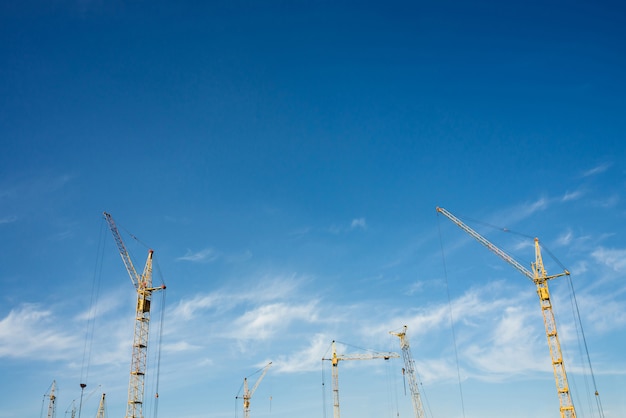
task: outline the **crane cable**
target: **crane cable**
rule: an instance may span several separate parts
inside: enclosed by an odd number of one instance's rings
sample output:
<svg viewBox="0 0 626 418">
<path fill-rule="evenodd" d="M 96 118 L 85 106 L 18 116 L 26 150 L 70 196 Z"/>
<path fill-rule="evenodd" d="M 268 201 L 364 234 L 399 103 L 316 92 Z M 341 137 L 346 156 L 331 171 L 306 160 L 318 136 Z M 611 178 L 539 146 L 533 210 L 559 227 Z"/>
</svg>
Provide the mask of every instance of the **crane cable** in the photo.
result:
<svg viewBox="0 0 626 418">
<path fill-rule="evenodd" d="M 459 389 L 460 399 L 462 412 L 462 416 L 465 417 L 465 410 L 460 369 L 458 351 L 456 336 L 454 325 L 454 320 L 452 310 L 452 304 L 450 294 L 447 269 L 445 255 L 443 245 L 443 239 L 441 229 L 441 224 L 438 217 L 438 228 L 441 252 L 445 283 L 449 314 L 450 324 L 454 348 Z"/>
<path fill-rule="evenodd" d="M 89 309 L 87 315 L 87 321 L 85 333 L 85 338 L 81 368 L 80 384 L 81 392 L 77 418 L 81 418 L 84 390 L 87 386 L 91 354 L 92 354 L 98 303 L 102 273 L 106 234 L 105 235 L 106 223 L 103 217 L 101 224 L 96 255 L 96 259 L 92 281 L 92 285 Z"/>
<path fill-rule="evenodd" d="M 330 345 L 323 357 L 321 362 L 322 368 L 321 366 L 322 382 L 322 400 L 323 418 L 327 418 L 327 410 L 326 412 L 327 406 L 326 394 L 325 381 L 324 360 L 324 359 L 330 348 Z"/>
<path fill-rule="evenodd" d="M 166 293 L 166 289 L 164 286 L 161 292 L 161 307 L 158 336 L 157 353 L 156 381 L 155 386 L 155 397 L 154 418 L 157 418 L 158 414 L 159 386 L 160 376 L 161 357 L 162 347 L 162 341 L 164 321 L 165 307 Z M 161 278 L 161 282 L 163 286 L 165 285 L 162 279 L 160 272 L 161 271 L 157 260 L 157 269 Z"/>
</svg>

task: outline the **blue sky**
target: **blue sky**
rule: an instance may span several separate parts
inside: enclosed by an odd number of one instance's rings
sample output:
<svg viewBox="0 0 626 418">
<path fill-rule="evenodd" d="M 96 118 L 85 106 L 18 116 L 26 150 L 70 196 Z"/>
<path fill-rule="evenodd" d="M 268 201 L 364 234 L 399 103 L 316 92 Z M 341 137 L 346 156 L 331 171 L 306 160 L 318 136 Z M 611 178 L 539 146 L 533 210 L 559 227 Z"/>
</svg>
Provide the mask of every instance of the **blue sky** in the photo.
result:
<svg viewBox="0 0 626 418">
<path fill-rule="evenodd" d="M 607 418 L 626 414 L 626 360 L 626 203 L 626 10 L 620 2 L 370 2 L 322 1 L 134 2 L 74 0 L 48 2 L 30 0 L 0 4 L 0 285 L 0 418 L 40 416 L 51 381 L 58 385 L 57 417 L 65 416 L 86 382 L 82 416 L 95 416 L 100 393 L 106 392 L 108 417 L 125 414 L 135 294 L 101 213 L 110 212 L 121 228 L 136 265 L 143 266 L 148 247 L 155 249 L 155 280 L 167 284 L 166 298 L 155 296 L 151 349 L 157 347 L 163 312 L 158 406 L 154 401 L 156 353 L 151 350 L 144 413 L 145 417 L 242 417 L 241 402 L 235 399 L 243 380 L 272 360 L 273 364 L 252 399 L 252 417 L 332 417 L 331 370 L 321 361 L 335 339 L 345 355 L 367 349 L 399 352 L 398 339 L 388 333 L 407 326 L 429 417 L 555 417 L 559 407 L 540 309 L 533 284 L 434 210 L 442 205 L 528 266 L 533 259 L 532 237 L 538 236 L 556 260 L 543 253 L 547 270 L 555 275 L 564 265 L 573 275 L 551 281 L 554 309 L 578 417 L 595 417 L 594 380 Z M 342 416 L 412 417 L 410 398 L 404 394 L 400 360 L 341 362 L 339 374 Z M 576 325 L 574 300 L 578 305 L 585 341 Z M 594 372 L 590 378 L 585 342 Z"/>
</svg>

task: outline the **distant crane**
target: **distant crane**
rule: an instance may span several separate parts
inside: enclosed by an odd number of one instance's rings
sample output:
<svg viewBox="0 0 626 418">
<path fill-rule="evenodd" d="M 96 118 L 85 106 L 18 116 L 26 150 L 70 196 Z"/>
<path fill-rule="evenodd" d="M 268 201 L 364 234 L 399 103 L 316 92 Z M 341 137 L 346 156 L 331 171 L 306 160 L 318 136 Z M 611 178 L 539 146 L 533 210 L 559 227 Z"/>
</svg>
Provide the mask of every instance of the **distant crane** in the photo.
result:
<svg viewBox="0 0 626 418">
<path fill-rule="evenodd" d="M 70 414 L 70 418 L 75 418 L 76 415 L 76 411 L 75 400 L 73 400 L 66 410 L 65 413 L 65 417 L 67 417 L 68 411 Z"/>
<path fill-rule="evenodd" d="M 437 212 L 441 213 L 490 250 L 510 264 L 528 278 L 535 283 L 540 301 L 551 358 L 560 406 L 560 418 L 576 418 L 575 409 L 571 397 L 560 344 L 559 340 L 548 287 L 548 280 L 571 274 L 566 270 L 558 274 L 548 276 L 543 264 L 539 242 L 538 238 L 534 238 L 535 252 L 535 262 L 531 263 L 532 272 L 526 268 L 506 253 L 497 247 L 443 208 L 437 207 Z"/>
<path fill-rule="evenodd" d="M 101 399 L 99 405 L 99 407 L 97 413 L 96 418 L 105 418 L 105 393 L 102 393 Z"/>
<path fill-rule="evenodd" d="M 247 378 L 248 377 L 244 378 L 243 389 L 243 412 L 244 410 L 243 418 L 249 418 L 250 412 L 250 401 L 254 393 L 263 379 L 268 370 L 272 364 L 270 361 L 262 370 L 261 374 L 254 385 L 250 391 L 248 388 L 248 382 Z"/>
<path fill-rule="evenodd" d="M 50 418 L 55 418 L 56 416 L 56 393 L 55 395 L 56 387 L 56 382 L 57 381 L 53 380 L 49 394 L 48 412 L 47 417 Z"/>
<path fill-rule="evenodd" d="M 425 418 L 425 412 L 422 403 L 416 376 L 414 360 L 411 353 L 409 342 L 406 336 L 407 326 L 405 325 L 402 332 L 398 333 L 394 332 L 389 333 L 400 338 L 400 344 L 405 365 L 404 371 L 408 377 L 410 392 L 411 392 L 412 402 L 416 418 Z"/>
<path fill-rule="evenodd" d="M 111 214 L 104 212 L 104 216 L 114 237 L 123 262 L 137 293 L 136 317 L 135 322 L 131 364 L 126 414 L 126 418 L 143 418 L 142 408 L 144 396 L 144 380 L 146 372 L 147 356 L 147 350 L 149 337 L 150 305 L 152 292 L 165 289 L 164 285 L 157 287 L 152 287 L 152 266 L 153 250 L 149 249 L 147 260 L 141 276 L 137 273 Z"/>
<path fill-rule="evenodd" d="M 338 375 L 338 367 L 339 361 L 352 360 L 366 360 L 381 359 L 388 360 L 391 358 L 399 358 L 400 356 L 396 353 L 391 352 L 383 353 L 361 353 L 345 355 L 338 355 L 336 351 L 336 343 L 333 339 L 332 344 L 332 358 L 328 359 L 324 358 L 321 360 L 327 360 L 331 361 L 332 367 L 333 393 L 334 402 L 333 417 L 336 418 L 340 418 L 339 398 Z"/>
</svg>

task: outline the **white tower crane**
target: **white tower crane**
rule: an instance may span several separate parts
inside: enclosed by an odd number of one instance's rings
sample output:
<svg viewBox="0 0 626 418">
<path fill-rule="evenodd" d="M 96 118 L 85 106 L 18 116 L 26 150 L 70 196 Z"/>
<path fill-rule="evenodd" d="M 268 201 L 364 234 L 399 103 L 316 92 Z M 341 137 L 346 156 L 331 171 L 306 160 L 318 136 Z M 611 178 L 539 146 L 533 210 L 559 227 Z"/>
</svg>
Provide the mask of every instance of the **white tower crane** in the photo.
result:
<svg viewBox="0 0 626 418">
<path fill-rule="evenodd" d="M 332 367 L 333 393 L 334 404 L 333 415 L 334 418 L 340 418 L 339 398 L 338 375 L 338 367 L 339 361 L 352 360 L 366 360 L 381 359 L 388 360 L 391 358 L 399 358 L 400 356 L 396 353 L 391 352 L 381 353 L 371 353 L 341 354 L 338 355 L 336 351 L 336 343 L 333 339 L 332 344 L 332 358 L 329 359 L 325 358 L 321 359 L 331 361 Z"/>
<path fill-rule="evenodd" d="M 48 412 L 47 417 L 50 418 L 55 418 L 56 416 L 56 393 L 55 395 L 56 387 L 56 382 L 57 381 L 53 380 L 50 391 L 49 395 Z"/>
<path fill-rule="evenodd" d="M 412 402 L 416 418 L 425 418 L 425 414 L 417 381 L 414 360 L 411 353 L 409 342 L 406 336 L 407 326 L 405 325 L 402 332 L 398 333 L 394 332 L 389 333 L 400 338 L 400 344 L 405 365 L 405 372 L 408 377 L 410 392 L 411 392 Z"/>
<path fill-rule="evenodd" d="M 99 407 L 97 413 L 96 418 L 105 418 L 105 393 L 102 393 L 101 399 L 99 405 Z"/>
<path fill-rule="evenodd" d="M 135 269 L 111 214 L 103 213 L 113 235 L 124 264 L 137 293 L 136 317 L 135 322 L 130 373 L 126 418 L 143 418 L 142 408 L 144 396 L 144 380 L 146 372 L 147 358 L 147 351 L 149 336 L 150 310 L 151 296 L 154 291 L 165 289 L 164 285 L 157 287 L 152 287 L 152 264 L 153 250 L 149 249 L 147 260 L 141 277 Z"/>
<path fill-rule="evenodd" d="M 560 344 L 559 340 L 548 287 L 548 280 L 570 274 L 567 270 L 555 275 L 547 275 L 542 259 L 540 247 L 538 238 L 534 238 L 535 252 L 535 262 L 531 263 L 532 272 L 461 221 L 442 207 L 437 207 L 437 212 L 441 213 L 490 250 L 510 264 L 535 284 L 541 307 L 551 358 L 560 406 L 560 418 L 576 418 L 575 409 L 571 397 Z"/>
<path fill-rule="evenodd" d="M 263 379 L 273 362 L 269 362 L 262 370 L 262 372 L 260 376 L 257 380 L 253 387 L 249 391 L 247 378 L 248 377 L 244 378 L 243 389 L 243 418 L 249 418 L 250 412 L 250 401 L 254 393 Z"/>
</svg>

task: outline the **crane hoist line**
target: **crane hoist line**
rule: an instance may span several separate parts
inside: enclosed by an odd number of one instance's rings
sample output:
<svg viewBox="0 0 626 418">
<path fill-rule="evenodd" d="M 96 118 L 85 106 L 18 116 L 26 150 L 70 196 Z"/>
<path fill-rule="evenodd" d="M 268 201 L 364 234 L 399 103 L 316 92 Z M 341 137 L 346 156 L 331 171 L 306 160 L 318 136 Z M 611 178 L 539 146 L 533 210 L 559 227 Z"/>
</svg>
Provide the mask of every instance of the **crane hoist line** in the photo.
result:
<svg viewBox="0 0 626 418">
<path fill-rule="evenodd" d="M 475 231 L 445 209 L 437 206 L 436 211 L 442 214 L 494 253 L 510 264 L 535 284 L 543 316 L 546 334 L 548 342 L 560 406 L 560 418 L 576 418 L 575 409 L 571 397 L 562 353 L 557 331 L 548 285 L 548 280 L 571 274 L 566 270 L 555 275 L 548 275 L 544 267 L 538 238 L 534 238 L 535 256 L 535 262 L 531 263 L 532 272 L 525 267 L 505 252 L 497 247 L 481 235 Z"/>
<path fill-rule="evenodd" d="M 149 338 L 150 308 L 152 292 L 165 289 L 165 285 L 157 287 L 152 287 L 152 269 L 153 249 L 148 250 L 148 256 L 142 274 L 137 273 L 114 220 L 109 213 L 104 212 L 104 216 L 115 239 L 120 255 L 137 293 L 136 315 L 135 320 L 134 335 L 128 392 L 128 400 L 125 418 L 143 418 L 144 381 L 146 373 L 148 344 Z"/>
</svg>

